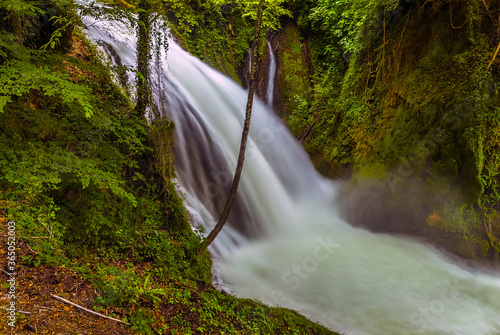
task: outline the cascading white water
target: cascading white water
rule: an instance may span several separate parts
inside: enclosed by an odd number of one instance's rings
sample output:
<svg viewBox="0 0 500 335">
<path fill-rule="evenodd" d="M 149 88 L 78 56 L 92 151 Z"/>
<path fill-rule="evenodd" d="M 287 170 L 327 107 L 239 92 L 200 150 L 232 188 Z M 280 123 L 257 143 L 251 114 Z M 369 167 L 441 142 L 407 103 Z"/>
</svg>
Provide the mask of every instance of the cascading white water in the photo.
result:
<svg viewBox="0 0 500 335">
<path fill-rule="evenodd" d="M 267 96 L 266 98 L 268 105 L 273 106 L 274 88 L 274 84 L 276 69 L 276 63 L 274 54 L 270 43 L 267 39 L 267 44 L 270 56 L 270 62 L 268 76 Z"/>
<path fill-rule="evenodd" d="M 332 329 L 350 334 L 500 334 L 500 278 L 493 275 L 471 272 L 450 262 L 432 248 L 405 239 L 372 233 L 352 227 L 339 218 L 333 206 L 335 185 L 317 174 L 303 149 L 265 104 L 255 100 L 249 143 L 236 210 L 211 249 L 223 288 L 238 296 L 259 299 L 268 303 L 292 308 Z M 154 88 L 162 87 L 163 92 L 156 92 L 157 102 L 164 101 L 169 116 L 176 124 L 176 167 L 179 180 L 185 189 L 190 210 L 207 230 L 212 227 L 225 199 L 235 165 L 243 120 L 247 93 L 234 82 L 184 51 L 171 40 L 167 59 L 156 65 Z M 128 34 L 124 26 L 111 21 L 96 22 L 87 16 L 88 33 L 95 42 L 99 40 L 115 49 L 124 65 L 133 66 L 135 61 L 135 38 Z"/>
</svg>

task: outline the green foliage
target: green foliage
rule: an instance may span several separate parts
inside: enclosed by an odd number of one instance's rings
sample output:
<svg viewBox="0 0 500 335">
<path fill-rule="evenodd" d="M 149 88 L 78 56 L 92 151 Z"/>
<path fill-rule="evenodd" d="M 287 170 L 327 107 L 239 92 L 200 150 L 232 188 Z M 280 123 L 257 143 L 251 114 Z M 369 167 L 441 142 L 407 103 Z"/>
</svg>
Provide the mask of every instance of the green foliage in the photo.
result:
<svg viewBox="0 0 500 335">
<path fill-rule="evenodd" d="M 133 269 L 123 269 L 112 266 L 100 265 L 95 269 L 95 273 L 90 278 L 96 283 L 96 287 L 100 290 L 101 295 L 97 297 L 95 302 L 97 305 L 110 306 L 112 305 L 125 307 L 140 304 L 147 306 L 150 305 L 157 308 L 163 297 L 171 293 L 165 289 L 152 287 L 153 283 L 151 279 L 151 273 L 147 274 L 143 280 L 135 273 Z"/>
<path fill-rule="evenodd" d="M 172 29 L 176 35 L 180 36 L 186 49 L 196 56 L 206 61 L 234 79 L 239 80 L 236 70 L 242 63 L 245 53 L 249 50 L 252 39 L 253 28 L 257 13 L 258 1 L 242 1 L 214 0 L 203 2 L 192 0 L 165 0 L 165 9 L 172 25 Z M 281 29 L 280 18 L 291 16 L 291 12 L 285 8 L 285 0 L 266 1 L 263 17 L 262 27 L 272 30 Z"/>
<path fill-rule="evenodd" d="M 152 271 L 156 277 L 163 280 L 170 277 L 186 278 L 190 278 L 209 283 L 211 279 L 210 271 L 211 263 L 207 255 L 198 255 L 197 250 L 200 240 L 196 235 L 192 234 L 180 233 L 171 236 L 166 231 L 156 230 L 143 235 L 140 242 L 134 250 L 134 254 L 137 260 L 153 262 L 158 266 Z"/>
<path fill-rule="evenodd" d="M 72 26 L 74 25 L 75 21 L 74 19 L 69 18 L 62 16 L 55 16 L 49 19 L 55 24 L 53 25 L 62 25 L 61 27 L 57 29 L 52 33 L 49 41 L 40 48 L 44 50 L 45 50 L 49 47 L 51 49 L 55 49 L 56 47 L 57 46 L 61 44 L 60 40 L 63 36 L 63 32 L 67 30 Z"/>
<path fill-rule="evenodd" d="M 27 0 L 0 0 L 0 9 L 4 9 L 10 12 L 16 13 L 18 15 L 22 16 L 33 15 L 37 13 L 45 13 L 42 9 L 36 6 L 36 2 Z"/>
<path fill-rule="evenodd" d="M 133 314 L 130 319 L 130 323 L 132 324 L 131 329 L 135 330 L 137 333 L 147 335 L 151 335 L 155 334 L 149 324 L 153 323 L 153 318 L 147 314 L 151 314 L 142 309 L 135 313 Z"/>
<path fill-rule="evenodd" d="M 28 49 L 16 42 L 14 35 L 5 31 L 0 31 L 0 56 L 5 59 L 0 61 L 0 113 L 4 112 L 7 104 L 13 101 L 14 97 L 22 97 L 30 94 L 33 89 L 49 97 L 60 98 L 64 104 L 75 103 L 81 107 L 83 113 L 88 117 L 93 116 L 94 108 L 90 101 L 91 91 L 88 87 L 75 83 L 66 72 L 62 65 L 60 56 L 52 53 Z M 0 9 L 4 8 L 18 17 L 32 16 L 37 13 L 44 14 L 46 13 L 28 1 L 2 1 L 0 5 Z M 53 49 L 59 44 L 64 30 L 74 23 L 73 19 L 69 18 L 72 14 L 68 12 L 52 20 L 54 25 L 65 22 L 65 25 L 53 32 L 48 42 L 44 45 L 43 49 L 49 46 Z"/>
<path fill-rule="evenodd" d="M 296 95 L 295 97 L 296 109 L 294 109 L 288 119 L 288 124 L 292 133 L 296 135 L 300 135 L 308 126 L 314 122 L 313 116 L 306 100 Z"/>
<path fill-rule="evenodd" d="M 368 40 L 367 36 L 362 36 L 374 28 L 373 24 L 381 21 L 380 12 L 392 11 L 400 5 L 400 0 L 363 0 L 359 1 L 345 0 L 337 1 L 319 0 L 316 7 L 310 11 L 309 18 L 311 25 L 323 33 L 325 37 L 325 44 L 322 53 L 327 54 L 331 54 L 335 57 L 343 56 L 339 52 L 350 54 L 357 52 L 363 47 L 363 40 Z"/>
<path fill-rule="evenodd" d="M 281 28 L 280 19 L 287 17 L 292 17 L 292 12 L 282 6 L 286 0 L 266 0 L 262 20 L 262 29 L 277 30 Z M 242 18 L 248 17 L 255 21 L 257 16 L 258 1 L 241 1 L 237 2 L 237 3 L 240 8 Z M 217 0 L 217 2 L 222 2 L 221 0 Z"/>
<path fill-rule="evenodd" d="M 127 306 L 138 303 L 141 298 L 141 280 L 131 268 L 126 270 L 111 266 L 99 266 L 96 270 L 97 286 L 102 295 L 97 298 L 96 303 L 101 304 L 105 306 L 110 305 L 123 306 Z"/>
<path fill-rule="evenodd" d="M 125 117 L 111 120 L 103 115 L 87 120 L 76 111 L 61 115 L 53 110 L 42 112 L 24 107 L 15 114 L 11 111 L 2 114 L 2 123 L 5 127 L 0 142 L 3 148 L 0 181 L 5 189 L 10 189 L 9 199 L 14 201 L 25 200 L 22 205 L 37 208 L 45 203 L 57 200 L 58 222 L 65 222 L 70 229 L 68 237 L 76 239 L 84 236 L 99 235 L 115 225 L 120 225 L 128 220 L 126 216 L 140 211 L 135 209 L 138 203 L 137 197 L 132 194 L 121 174 L 124 169 L 132 169 L 138 166 L 137 161 L 126 156 L 126 152 L 120 152 L 120 145 L 128 150 L 141 152 L 145 148 L 139 136 L 144 136 L 144 130 L 139 124 L 128 121 Z M 8 120 L 17 121 L 21 127 L 28 127 L 29 131 L 9 127 Z M 22 138 L 29 138 L 27 147 Z M 113 201 L 118 201 L 121 205 L 112 205 Z"/>
<path fill-rule="evenodd" d="M 39 66 L 23 61 L 9 61 L 3 63 L 0 67 L 0 113 L 4 111 L 6 104 L 12 101 L 13 96 L 21 97 L 27 94 L 32 90 L 37 90 L 49 97 L 60 97 L 63 103 L 78 103 L 84 111 L 86 118 L 93 115 L 93 107 L 89 100 L 88 96 L 91 95 L 91 90 L 87 87 L 76 84 L 71 81 L 68 74 L 54 72 L 54 69 L 47 65 Z"/>
</svg>

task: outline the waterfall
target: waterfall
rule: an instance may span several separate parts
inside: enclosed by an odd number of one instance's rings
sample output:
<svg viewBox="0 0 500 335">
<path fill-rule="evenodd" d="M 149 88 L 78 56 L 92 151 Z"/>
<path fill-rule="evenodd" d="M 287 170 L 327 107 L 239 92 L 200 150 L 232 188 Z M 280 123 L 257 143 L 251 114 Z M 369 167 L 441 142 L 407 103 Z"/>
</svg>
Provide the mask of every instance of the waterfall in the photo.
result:
<svg viewBox="0 0 500 335">
<path fill-rule="evenodd" d="M 276 69 L 276 64 L 275 57 L 270 43 L 267 39 L 267 43 L 270 56 L 270 60 L 268 76 L 267 97 L 266 96 L 268 105 L 272 107 L 273 105 L 274 88 L 274 84 Z"/>
<path fill-rule="evenodd" d="M 249 48 L 248 53 L 249 64 L 248 67 L 248 78 L 252 77 L 251 76 L 251 72 L 252 64 L 253 55 L 252 52 L 253 52 L 252 48 Z"/>
<path fill-rule="evenodd" d="M 500 280 L 498 275 L 473 272 L 451 262 L 434 249 L 407 239 L 368 232 L 351 226 L 339 218 L 334 206 L 335 184 L 323 178 L 315 171 L 304 150 L 266 104 L 256 98 L 254 108 L 246 158 L 237 202 L 228 224 L 210 248 L 221 286 L 232 294 L 294 309 L 334 330 L 351 334 L 500 334 Z M 204 226 L 207 231 L 214 225 L 225 200 L 235 167 L 244 116 L 247 93 L 234 82 L 184 51 L 171 40 L 168 52 L 156 65 L 153 83 L 156 100 L 175 123 L 175 165 L 179 183 L 183 186 L 188 206 L 194 221 Z M 123 25 L 113 21 L 98 21 L 86 16 L 87 31 L 91 40 L 111 46 L 119 56 L 123 65 L 134 67 L 136 39 Z"/>
</svg>

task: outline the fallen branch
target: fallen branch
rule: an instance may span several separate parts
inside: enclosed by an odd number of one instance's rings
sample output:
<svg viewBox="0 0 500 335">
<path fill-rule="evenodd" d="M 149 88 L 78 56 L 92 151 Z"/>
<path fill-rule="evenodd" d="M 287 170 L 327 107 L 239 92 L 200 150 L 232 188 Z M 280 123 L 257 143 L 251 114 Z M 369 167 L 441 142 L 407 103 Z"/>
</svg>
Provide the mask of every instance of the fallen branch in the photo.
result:
<svg viewBox="0 0 500 335">
<path fill-rule="evenodd" d="M 36 254 L 38 254 L 38 252 L 34 250 L 30 247 L 29 243 L 26 242 L 26 244 L 30 250 L 32 252 Z"/>
<path fill-rule="evenodd" d="M 12 274 L 14 273 L 9 273 L 6 271 L 2 269 L 0 269 L 1 271 L 10 276 L 14 275 Z"/>
<path fill-rule="evenodd" d="M 56 311 L 60 311 L 58 310 L 56 310 L 56 309 L 44 306 L 34 305 L 35 308 L 44 309 Z"/>
<path fill-rule="evenodd" d="M 309 135 L 312 129 L 316 124 L 317 123 L 317 119 L 315 119 L 315 121 L 311 123 L 308 127 L 305 132 L 298 137 L 298 140 L 303 143 L 305 140 Z"/>
<path fill-rule="evenodd" d="M 31 314 L 31 312 L 28 312 L 19 310 L 15 310 L 16 313 L 29 314 Z M 0 307 L 3 308 L 1 309 L 8 310 L 8 309 L 4 307 Z"/>
<path fill-rule="evenodd" d="M 123 324 L 130 325 L 130 323 L 125 322 L 121 320 L 104 315 L 85 308 L 81 306 L 67 300 L 56 295 L 52 294 L 50 294 L 50 296 L 65 303 L 69 304 L 75 307 L 97 316 L 115 321 Z"/>
</svg>

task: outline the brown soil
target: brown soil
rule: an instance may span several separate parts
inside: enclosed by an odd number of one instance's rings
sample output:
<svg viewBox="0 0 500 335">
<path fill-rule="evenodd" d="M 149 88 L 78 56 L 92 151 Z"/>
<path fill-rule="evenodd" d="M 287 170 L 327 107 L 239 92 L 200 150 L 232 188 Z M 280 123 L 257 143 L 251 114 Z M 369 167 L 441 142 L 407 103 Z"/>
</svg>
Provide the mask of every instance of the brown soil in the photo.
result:
<svg viewBox="0 0 500 335">
<path fill-rule="evenodd" d="M 50 294 L 58 295 L 70 301 L 88 309 L 92 309 L 93 302 L 97 294 L 89 282 L 69 269 L 61 267 L 50 267 L 43 265 L 36 267 L 30 267 L 22 265 L 22 256 L 34 255 L 27 243 L 21 240 L 16 241 L 16 307 L 17 313 L 14 328 L 8 324 L 7 313 L 6 309 L 11 301 L 7 294 L 8 289 L 6 282 L 10 277 L 7 273 L 11 273 L 7 263 L 7 222 L 5 216 L 5 206 L 0 206 L 0 299 L 0 334 L 54 334 L 58 335 L 67 334 L 133 334 L 126 326 L 113 321 L 98 317 L 52 298 Z M 117 309 L 102 310 L 102 314 L 115 313 L 118 317 L 129 316 L 126 311 Z"/>
</svg>

